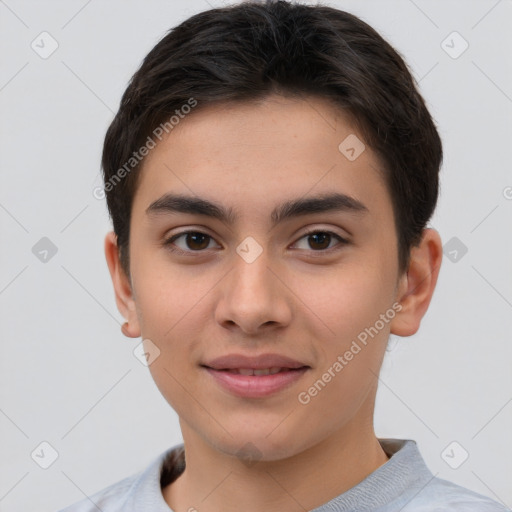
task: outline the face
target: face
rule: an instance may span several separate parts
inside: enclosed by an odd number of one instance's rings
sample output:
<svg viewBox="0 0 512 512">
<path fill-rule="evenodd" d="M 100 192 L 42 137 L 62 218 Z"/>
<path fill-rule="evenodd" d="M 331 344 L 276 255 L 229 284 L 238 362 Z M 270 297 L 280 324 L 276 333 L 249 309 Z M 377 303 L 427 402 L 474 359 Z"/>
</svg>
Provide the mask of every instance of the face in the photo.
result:
<svg viewBox="0 0 512 512">
<path fill-rule="evenodd" d="M 361 153 L 361 139 L 345 117 L 324 100 L 310 98 L 306 101 L 273 96 L 260 103 L 210 107 L 190 114 L 146 158 L 133 204 L 130 237 L 131 280 L 137 327 L 149 353 L 157 356 L 148 367 L 160 391 L 180 417 L 184 437 L 192 434 L 209 446 L 228 454 L 235 454 L 249 442 L 264 460 L 276 460 L 301 452 L 345 431 L 356 432 L 371 424 L 377 377 L 397 308 L 399 276 L 397 240 L 391 200 L 381 172 L 381 164 L 368 146 Z M 226 370 L 211 371 L 206 368 L 214 359 L 231 354 L 257 357 L 266 354 L 287 357 L 306 369 L 280 371 L 277 376 L 226 376 Z M 175 201 L 160 199 L 168 193 L 211 202 L 228 215 L 224 219 Z M 286 209 L 283 205 L 299 201 L 301 207 Z M 234 383 L 232 389 L 224 386 L 226 380 Z"/>
</svg>

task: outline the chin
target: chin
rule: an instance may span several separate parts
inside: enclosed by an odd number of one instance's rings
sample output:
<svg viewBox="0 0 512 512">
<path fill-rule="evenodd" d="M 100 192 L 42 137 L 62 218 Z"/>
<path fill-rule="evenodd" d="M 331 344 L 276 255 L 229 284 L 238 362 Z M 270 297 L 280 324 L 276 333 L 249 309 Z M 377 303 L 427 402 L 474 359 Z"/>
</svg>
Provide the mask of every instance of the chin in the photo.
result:
<svg viewBox="0 0 512 512">
<path fill-rule="evenodd" d="M 212 440 L 213 447 L 224 454 L 239 458 L 244 461 L 249 468 L 257 462 L 269 462 L 281 460 L 291 457 L 301 452 L 310 445 L 315 444 L 311 440 L 309 444 L 305 439 L 301 444 L 300 439 L 286 432 L 279 436 L 268 436 L 268 431 L 258 433 L 251 435 L 246 431 L 242 432 L 230 431 L 233 436 L 225 438 L 221 440 Z"/>
</svg>

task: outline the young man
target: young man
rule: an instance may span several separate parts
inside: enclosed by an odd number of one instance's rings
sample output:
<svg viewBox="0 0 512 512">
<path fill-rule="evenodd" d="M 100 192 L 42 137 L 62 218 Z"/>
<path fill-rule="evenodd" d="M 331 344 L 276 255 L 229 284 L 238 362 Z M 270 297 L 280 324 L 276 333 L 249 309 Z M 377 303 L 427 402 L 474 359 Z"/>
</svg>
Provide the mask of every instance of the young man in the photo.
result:
<svg viewBox="0 0 512 512">
<path fill-rule="evenodd" d="M 412 440 L 377 439 L 372 425 L 378 378 L 389 335 L 410 336 L 416 332 L 433 296 L 442 258 L 442 244 L 437 231 L 425 227 L 436 206 L 442 149 L 436 128 L 402 58 L 372 28 L 352 15 L 329 7 L 296 5 L 280 1 L 246 3 L 196 14 L 166 35 L 147 56 L 122 97 L 120 108 L 106 135 L 103 158 L 106 198 L 115 229 L 105 239 L 105 252 L 126 337 L 142 337 L 150 371 L 163 396 L 179 416 L 184 442 L 160 455 L 147 469 L 97 493 L 65 511 L 230 512 L 285 511 L 503 511 L 501 504 L 432 475 Z"/>
</svg>

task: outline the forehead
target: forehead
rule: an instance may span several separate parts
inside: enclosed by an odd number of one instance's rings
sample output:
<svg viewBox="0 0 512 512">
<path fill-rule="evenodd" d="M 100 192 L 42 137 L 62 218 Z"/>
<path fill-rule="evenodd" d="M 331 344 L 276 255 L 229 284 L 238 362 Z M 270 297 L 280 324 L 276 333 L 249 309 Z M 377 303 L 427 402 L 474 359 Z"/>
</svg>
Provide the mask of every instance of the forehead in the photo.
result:
<svg viewBox="0 0 512 512">
<path fill-rule="evenodd" d="M 222 104 L 203 107 L 185 117 L 172 130 L 144 159 L 132 210 L 141 214 L 166 191 L 208 198 L 251 216 L 267 214 L 285 199 L 336 192 L 348 195 L 376 210 L 390 209 L 390 201 L 379 161 L 351 124 L 348 117 L 326 100 L 316 98 L 296 99 L 273 96 L 259 102 Z"/>
</svg>

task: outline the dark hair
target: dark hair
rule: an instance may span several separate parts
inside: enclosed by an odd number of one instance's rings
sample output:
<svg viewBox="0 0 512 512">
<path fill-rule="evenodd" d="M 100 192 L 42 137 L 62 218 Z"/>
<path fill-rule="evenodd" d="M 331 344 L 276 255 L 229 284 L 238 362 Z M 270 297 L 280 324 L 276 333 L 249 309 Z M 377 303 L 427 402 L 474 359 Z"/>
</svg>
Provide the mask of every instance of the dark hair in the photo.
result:
<svg viewBox="0 0 512 512">
<path fill-rule="evenodd" d="M 129 277 L 129 234 L 131 211 L 141 160 L 133 158 L 136 151 L 149 143 L 159 126 L 170 126 L 169 118 L 188 105 L 197 104 L 191 115 L 204 105 L 220 102 L 258 101 L 273 93 L 289 96 L 315 96 L 325 98 L 348 115 L 368 146 L 375 152 L 381 161 L 392 202 L 398 239 L 399 269 L 404 272 L 409 263 L 410 249 L 419 243 L 423 229 L 434 211 L 438 195 L 439 170 L 442 162 L 442 143 L 431 116 L 402 57 L 370 26 L 352 14 L 323 5 L 304 5 L 268 0 L 264 3 L 256 1 L 200 12 L 169 31 L 147 55 L 122 96 L 120 107 L 106 134 L 102 157 L 107 204 L 117 238 L 121 265 Z"/>
</svg>

